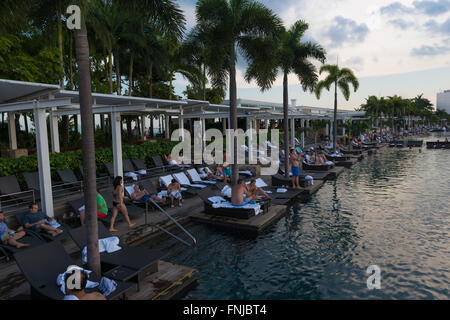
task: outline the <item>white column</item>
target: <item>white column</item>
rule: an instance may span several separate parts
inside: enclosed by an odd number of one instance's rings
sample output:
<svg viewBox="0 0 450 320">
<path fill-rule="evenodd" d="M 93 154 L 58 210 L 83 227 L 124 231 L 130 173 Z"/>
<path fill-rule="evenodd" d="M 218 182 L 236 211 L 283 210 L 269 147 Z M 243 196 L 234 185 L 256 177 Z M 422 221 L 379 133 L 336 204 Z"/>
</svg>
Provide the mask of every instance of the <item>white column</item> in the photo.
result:
<svg viewBox="0 0 450 320">
<path fill-rule="evenodd" d="M 202 151 L 206 145 L 206 133 L 205 118 L 202 118 L 201 121 L 202 143 Z"/>
<path fill-rule="evenodd" d="M 58 122 L 58 118 L 52 114 L 54 110 L 55 112 L 57 108 L 52 108 L 52 109 L 49 114 L 50 119 L 50 132 L 51 136 L 52 152 L 54 153 L 58 153 L 60 152 L 59 133 Z"/>
<path fill-rule="evenodd" d="M 46 113 L 45 109 L 38 109 L 37 106 L 34 110 L 34 118 L 36 134 L 36 141 L 38 162 L 41 205 L 42 210 L 48 217 L 54 217 L 52 188 L 51 181 L 50 164 L 48 144 L 47 124 L 46 119 Z M 40 102 L 34 102 L 37 104 Z"/>
<path fill-rule="evenodd" d="M 290 121 L 291 119 L 291 146 L 294 147 L 295 147 L 295 118 L 291 118 Z"/>
<path fill-rule="evenodd" d="M 15 116 L 14 112 L 8 112 L 8 125 L 9 139 L 10 149 L 15 150 L 17 150 L 17 139 L 15 121 Z"/>
<path fill-rule="evenodd" d="M 302 131 L 301 139 L 302 143 L 302 150 L 305 146 L 305 133 L 306 132 Z M 304 128 L 305 128 L 305 119 L 301 119 L 301 127 Z"/>
<path fill-rule="evenodd" d="M 184 126 L 183 109 L 180 105 L 179 125 L 179 129 L 181 133 L 181 136 L 183 142 L 185 138 L 184 135 Z"/>
<path fill-rule="evenodd" d="M 122 150 L 121 130 L 120 119 L 121 116 L 119 112 L 111 112 L 111 121 L 112 141 L 113 155 L 114 175 L 115 177 L 119 176 L 123 176 Z"/>
<path fill-rule="evenodd" d="M 165 135 L 166 139 L 170 139 L 170 128 L 169 117 L 166 113 L 165 118 Z"/>
</svg>

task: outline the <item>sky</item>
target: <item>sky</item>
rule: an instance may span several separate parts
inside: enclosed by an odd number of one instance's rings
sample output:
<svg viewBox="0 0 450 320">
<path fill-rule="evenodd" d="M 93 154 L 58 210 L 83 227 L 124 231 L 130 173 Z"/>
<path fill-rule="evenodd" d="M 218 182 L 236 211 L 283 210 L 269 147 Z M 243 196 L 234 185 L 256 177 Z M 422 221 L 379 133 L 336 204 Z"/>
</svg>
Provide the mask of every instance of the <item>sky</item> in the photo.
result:
<svg viewBox="0 0 450 320">
<path fill-rule="evenodd" d="M 384 96 L 400 95 L 405 98 L 413 98 L 421 93 L 435 105 L 437 93 L 450 88 L 450 0 L 402 0 L 398 1 L 386 0 L 286 0 L 260 0 L 280 17 L 287 28 L 300 19 L 309 23 L 309 28 L 304 37 L 304 41 L 313 41 L 323 46 L 327 52 L 327 63 L 334 64 L 338 61 L 340 67 L 347 67 L 353 70 L 360 82 L 360 89 L 352 94 L 348 102 L 340 94 L 338 98 L 339 108 L 352 110 L 362 104 L 369 95 Z M 244 61 L 238 61 L 237 80 L 238 98 L 282 103 L 282 78 L 280 74 L 270 90 L 262 93 L 255 83 L 247 83 L 243 77 L 246 65 Z M 319 101 L 313 94 L 303 92 L 295 75 L 289 75 L 289 99 L 296 99 L 298 105 L 332 108 L 334 102 L 333 93 L 324 91 Z M 196 24 L 195 15 L 196 0 L 177 0 L 180 7 L 185 13 L 188 31 Z M 175 86 L 176 93 L 181 96 L 188 82 L 178 74 Z"/>
</svg>

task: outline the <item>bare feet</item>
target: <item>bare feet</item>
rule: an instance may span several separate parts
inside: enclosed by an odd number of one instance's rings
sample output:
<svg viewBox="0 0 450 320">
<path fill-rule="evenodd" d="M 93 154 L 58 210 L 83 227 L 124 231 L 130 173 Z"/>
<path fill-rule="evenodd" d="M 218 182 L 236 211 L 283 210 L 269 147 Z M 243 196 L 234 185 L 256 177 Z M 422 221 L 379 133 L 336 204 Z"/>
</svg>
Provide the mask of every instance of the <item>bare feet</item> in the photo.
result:
<svg viewBox="0 0 450 320">
<path fill-rule="evenodd" d="M 18 243 L 16 246 L 17 249 L 28 247 L 30 247 L 30 244 L 28 244 Z"/>
<path fill-rule="evenodd" d="M 118 232 L 118 230 L 113 228 L 110 228 L 109 231 L 112 232 Z"/>
<path fill-rule="evenodd" d="M 133 224 L 129 224 L 129 228 L 131 228 L 135 227 L 136 223 L 131 223 Z"/>
</svg>

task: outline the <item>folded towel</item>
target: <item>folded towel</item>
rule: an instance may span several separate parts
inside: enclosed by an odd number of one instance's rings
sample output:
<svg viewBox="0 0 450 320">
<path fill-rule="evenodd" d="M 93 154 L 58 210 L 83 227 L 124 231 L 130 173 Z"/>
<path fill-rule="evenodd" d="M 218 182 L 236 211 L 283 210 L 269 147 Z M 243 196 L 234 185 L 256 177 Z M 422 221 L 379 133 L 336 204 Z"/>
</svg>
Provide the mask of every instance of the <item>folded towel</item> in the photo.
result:
<svg viewBox="0 0 450 320">
<path fill-rule="evenodd" d="M 45 222 L 45 224 L 46 224 L 54 228 L 57 228 L 61 226 L 55 219 L 51 221 L 48 220 L 48 218 Z"/>
<path fill-rule="evenodd" d="M 146 174 L 146 170 L 142 169 L 138 171 L 139 174 L 144 175 Z"/>
<path fill-rule="evenodd" d="M 289 190 L 282 188 L 278 188 L 276 192 L 279 193 L 285 193 Z"/>
<path fill-rule="evenodd" d="M 124 176 L 129 177 L 130 177 L 134 180 L 137 181 L 138 179 L 138 175 L 136 173 L 132 172 L 128 172 L 124 174 Z"/>
<path fill-rule="evenodd" d="M 232 194 L 231 195 L 232 190 L 230 186 L 226 185 L 221 191 L 221 194 L 226 197 L 231 198 Z"/>
<path fill-rule="evenodd" d="M 215 208 L 231 208 L 239 210 L 240 209 L 252 209 L 255 211 L 255 215 L 257 215 L 261 212 L 260 211 L 261 208 L 259 204 L 247 204 L 244 206 L 237 207 L 235 206 L 230 202 L 221 202 L 219 203 L 215 203 L 212 205 L 214 209 Z"/>
<path fill-rule="evenodd" d="M 119 242 L 119 238 L 117 237 L 107 237 L 109 238 L 100 239 L 98 240 L 99 246 L 99 253 L 107 251 L 105 252 L 111 253 L 120 250 L 121 248 L 122 247 L 118 246 Z M 84 247 L 82 251 L 82 257 L 83 263 L 87 264 L 87 247 Z"/>
<path fill-rule="evenodd" d="M 249 171 L 239 171 L 239 174 L 248 175 L 248 176 L 252 176 L 252 173 Z"/>
<path fill-rule="evenodd" d="M 99 288 L 98 288 L 106 298 L 109 294 L 116 290 L 117 286 L 117 284 L 115 281 L 105 277 L 102 277 L 100 281 Z"/>
<path fill-rule="evenodd" d="M 164 190 L 160 191 L 157 195 L 158 198 L 168 197 L 167 190 Z"/>
<path fill-rule="evenodd" d="M 85 205 L 81 206 L 78 210 L 80 212 L 84 210 L 85 210 Z"/>
<path fill-rule="evenodd" d="M 172 191 L 170 194 L 170 196 L 172 196 L 176 199 L 181 199 L 182 197 L 181 193 L 178 191 Z"/>
<path fill-rule="evenodd" d="M 326 165 L 334 165 L 334 162 L 330 161 L 325 162 Z"/>
<path fill-rule="evenodd" d="M 207 199 L 214 204 L 214 203 L 218 203 L 225 202 L 227 201 L 223 198 L 219 196 L 214 196 Z"/>
<path fill-rule="evenodd" d="M 305 175 L 305 179 L 307 182 L 309 187 L 310 186 L 314 185 L 314 180 L 312 176 L 307 175 L 306 177 Z"/>
</svg>

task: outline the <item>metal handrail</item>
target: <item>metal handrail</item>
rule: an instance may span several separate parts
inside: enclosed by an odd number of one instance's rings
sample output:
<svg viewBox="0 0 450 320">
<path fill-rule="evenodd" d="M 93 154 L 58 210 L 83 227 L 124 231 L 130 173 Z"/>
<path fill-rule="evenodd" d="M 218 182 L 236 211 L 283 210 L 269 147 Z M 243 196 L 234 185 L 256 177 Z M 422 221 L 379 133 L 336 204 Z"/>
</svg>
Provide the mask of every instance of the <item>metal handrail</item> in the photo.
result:
<svg viewBox="0 0 450 320">
<path fill-rule="evenodd" d="M 192 239 L 194 246 L 197 245 L 197 241 L 195 237 L 191 234 L 182 226 L 172 217 L 162 208 L 152 199 L 150 197 L 149 201 L 150 201 L 165 215 L 172 221 L 187 235 Z M 183 240 L 166 230 L 159 226 L 157 226 L 158 228 L 172 236 L 178 240 L 192 247 L 194 247 L 193 246 Z"/>
</svg>

